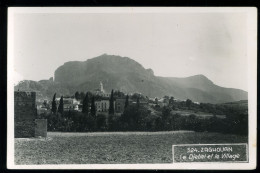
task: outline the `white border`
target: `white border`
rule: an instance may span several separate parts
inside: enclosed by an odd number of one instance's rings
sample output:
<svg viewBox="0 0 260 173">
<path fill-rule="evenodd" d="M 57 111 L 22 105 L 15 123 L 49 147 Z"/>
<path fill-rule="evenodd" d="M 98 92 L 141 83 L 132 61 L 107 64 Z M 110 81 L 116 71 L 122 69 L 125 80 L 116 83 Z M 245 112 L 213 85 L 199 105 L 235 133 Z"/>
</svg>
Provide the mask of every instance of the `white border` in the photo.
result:
<svg viewBox="0 0 260 173">
<path fill-rule="evenodd" d="M 257 8 L 253 7 L 178 7 L 8 7 L 8 39 L 7 66 L 8 70 L 7 83 L 8 100 L 7 115 L 7 168 L 10 169 L 187 169 L 203 169 L 207 170 L 212 169 L 228 170 L 227 169 L 235 170 L 242 169 L 240 170 L 255 169 L 256 167 L 256 145 L 257 110 L 257 102 L 256 98 L 257 94 Z M 157 164 L 89 164 L 81 165 L 77 164 L 59 165 L 15 165 L 14 162 L 14 94 L 13 68 L 14 56 L 13 52 L 14 48 L 13 31 L 14 14 L 19 13 L 94 13 L 225 13 L 247 13 L 247 54 L 248 60 L 248 85 L 249 125 L 249 141 L 248 145 L 249 153 L 249 163 L 231 163 L 211 164 L 205 165 L 205 163 L 199 163 Z"/>
</svg>

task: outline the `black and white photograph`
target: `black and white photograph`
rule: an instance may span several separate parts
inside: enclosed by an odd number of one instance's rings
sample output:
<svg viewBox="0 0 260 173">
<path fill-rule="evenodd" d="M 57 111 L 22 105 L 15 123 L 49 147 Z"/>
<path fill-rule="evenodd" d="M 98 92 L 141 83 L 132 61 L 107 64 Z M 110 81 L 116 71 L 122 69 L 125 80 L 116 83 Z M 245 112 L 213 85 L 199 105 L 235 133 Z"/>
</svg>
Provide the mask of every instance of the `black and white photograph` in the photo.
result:
<svg viewBox="0 0 260 173">
<path fill-rule="evenodd" d="M 257 9 L 253 7 L 110 7 L 10 7 L 8 11 L 8 125 L 7 165 L 9 169 L 252 169 L 256 168 L 256 139 L 257 115 L 256 111 L 257 79 Z"/>
</svg>

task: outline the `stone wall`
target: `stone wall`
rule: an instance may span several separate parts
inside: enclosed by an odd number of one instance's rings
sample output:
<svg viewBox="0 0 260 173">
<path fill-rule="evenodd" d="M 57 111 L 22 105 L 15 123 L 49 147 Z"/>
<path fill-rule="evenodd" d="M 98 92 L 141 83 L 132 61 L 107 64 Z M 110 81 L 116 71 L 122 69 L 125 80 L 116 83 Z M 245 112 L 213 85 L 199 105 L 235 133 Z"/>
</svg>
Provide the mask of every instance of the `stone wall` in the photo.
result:
<svg viewBox="0 0 260 173">
<path fill-rule="evenodd" d="M 36 119 L 35 122 L 36 125 L 35 130 L 35 137 L 47 137 L 47 119 Z"/>
<path fill-rule="evenodd" d="M 34 92 L 14 91 L 14 113 L 15 133 L 15 138 L 21 138 L 30 137 L 34 137 L 35 133 L 35 120 L 37 116 L 36 99 L 36 93 Z"/>
</svg>

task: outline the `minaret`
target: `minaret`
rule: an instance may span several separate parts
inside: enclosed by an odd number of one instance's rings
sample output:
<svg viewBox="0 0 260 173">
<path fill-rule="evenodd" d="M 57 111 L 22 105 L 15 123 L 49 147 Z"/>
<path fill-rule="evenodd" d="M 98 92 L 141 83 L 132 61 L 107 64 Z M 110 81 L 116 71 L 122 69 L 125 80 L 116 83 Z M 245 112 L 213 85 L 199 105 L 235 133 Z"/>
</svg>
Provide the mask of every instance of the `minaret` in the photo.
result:
<svg viewBox="0 0 260 173">
<path fill-rule="evenodd" d="M 101 81 L 100 82 L 100 90 L 103 94 L 104 92 L 103 85 Z"/>
</svg>

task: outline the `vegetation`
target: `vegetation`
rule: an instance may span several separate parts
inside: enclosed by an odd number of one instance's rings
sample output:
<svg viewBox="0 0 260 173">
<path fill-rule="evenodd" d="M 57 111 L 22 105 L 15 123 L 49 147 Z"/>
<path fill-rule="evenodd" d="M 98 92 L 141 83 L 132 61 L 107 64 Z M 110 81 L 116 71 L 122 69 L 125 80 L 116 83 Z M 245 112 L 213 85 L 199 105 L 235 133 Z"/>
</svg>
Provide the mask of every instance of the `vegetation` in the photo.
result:
<svg viewBox="0 0 260 173">
<path fill-rule="evenodd" d="M 53 113 L 56 113 L 57 109 L 56 102 L 56 92 L 53 97 L 52 104 L 52 109 L 51 109 Z"/>
<path fill-rule="evenodd" d="M 63 97 L 63 95 L 60 99 L 59 105 L 58 108 L 58 113 L 63 114 L 64 110 Z"/>
<path fill-rule="evenodd" d="M 220 104 L 214 104 L 204 103 L 196 104 L 189 99 L 180 102 L 174 101 L 174 97 L 165 96 L 164 106 L 159 106 L 157 98 L 155 101 L 149 101 L 150 105 L 144 105 L 140 103 L 145 101 L 148 99 L 140 94 L 133 94 L 131 97 L 137 100 L 130 104 L 128 95 L 125 96 L 125 101 L 124 112 L 120 115 L 114 113 L 114 93 L 112 89 L 109 101 L 109 110 L 108 114 L 101 114 L 96 111 L 95 102 L 95 96 L 87 92 L 84 98 L 83 103 L 82 112 L 72 111 L 63 112 L 63 97 L 61 97 L 58 112 L 55 111 L 56 103 L 55 101 L 52 102 L 52 112 L 48 114 L 43 114 L 42 116 L 48 119 L 48 131 L 80 132 L 109 131 L 161 131 L 184 130 L 190 130 L 200 132 L 214 132 L 244 135 L 248 135 L 248 110 L 247 106 L 244 102 Z M 212 115 L 209 117 L 201 117 L 197 115 L 201 113 Z M 182 115 L 181 113 L 186 111 L 186 116 Z M 89 94 L 92 98 L 89 104 Z M 53 95 L 53 100 L 55 100 L 56 94 Z M 116 91 L 117 95 L 121 92 Z"/>
<path fill-rule="evenodd" d="M 80 95 L 78 91 L 75 93 L 75 99 L 78 100 L 80 99 Z"/>
<path fill-rule="evenodd" d="M 109 114 L 112 115 L 114 114 L 114 93 L 112 89 L 109 102 Z"/>
<path fill-rule="evenodd" d="M 84 98 L 82 108 L 82 113 L 85 113 L 83 114 L 88 115 L 89 111 L 89 101 L 88 92 L 87 92 Z"/>
<path fill-rule="evenodd" d="M 125 96 L 126 95 L 122 92 L 118 90 L 114 91 L 116 92 L 113 92 L 113 97 L 117 97 L 121 98 Z"/>
<path fill-rule="evenodd" d="M 125 104 L 124 108 L 126 109 L 128 107 L 129 103 L 129 96 L 127 95 L 126 97 Z"/>
<path fill-rule="evenodd" d="M 80 92 L 79 99 L 82 100 L 85 98 L 85 93 L 84 92 Z"/>
<path fill-rule="evenodd" d="M 96 110 L 95 103 L 95 99 L 93 95 L 91 103 L 91 108 L 90 112 L 92 117 L 95 117 L 96 115 Z"/>
</svg>

